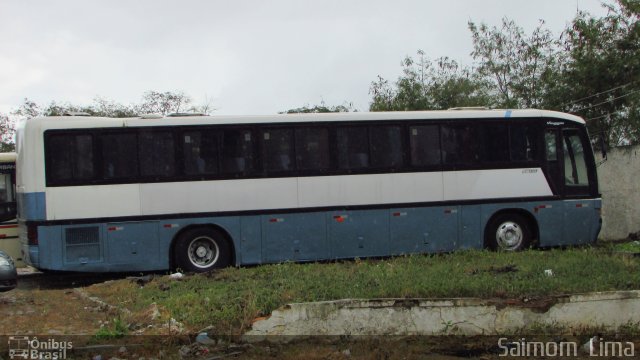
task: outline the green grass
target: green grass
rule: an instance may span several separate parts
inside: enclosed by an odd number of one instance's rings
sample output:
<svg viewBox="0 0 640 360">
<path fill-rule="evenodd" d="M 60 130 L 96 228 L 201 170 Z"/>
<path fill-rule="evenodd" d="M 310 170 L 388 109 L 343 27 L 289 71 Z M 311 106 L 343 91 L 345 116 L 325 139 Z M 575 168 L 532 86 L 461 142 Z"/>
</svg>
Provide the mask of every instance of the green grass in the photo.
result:
<svg viewBox="0 0 640 360">
<path fill-rule="evenodd" d="M 628 242 L 620 243 L 612 245 L 613 250 L 616 251 L 635 253 L 640 253 L 640 241 L 632 241 Z"/>
<path fill-rule="evenodd" d="M 571 293 L 628 289 L 640 289 L 640 263 L 638 259 L 620 256 L 605 248 L 575 248 L 566 250 L 528 251 L 516 253 L 497 253 L 486 251 L 464 251 L 439 255 L 417 255 L 379 260 L 359 260 L 339 262 L 299 264 L 289 263 L 242 268 L 227 268 L 213 273 L 188 276 L 183 280 L 172 280 L 167 277 L 158 278 L 141 288 L 132 283 L 125 289 L 122 284 L 117 292 L 108 290 L 109 284 L 96 285 L 89 290 L 96 292 L 107 301 L 125 302 L 130 310 L 141 311 L 154 302 L 168 311 L 170 316 L 190 327 L 197 329 L 213 324 L 218 334 L 239 334 L 250 325 L 252 319 L 270 314 L 272 310 L 289 303 L 355 298 L 439 298 L 443 297 L 528 298 Z M 546 268 L 552 270 L 553 276 L 545 275 Z"/>
<path fill-rule="evenodd" d="M 107 326 L 101 327 L 95 335 L 96 339 L 108 339 L 119 338 L 123 337 L 128 334 L 129 330 L 126 324 L 119 318 L 114 318 L 112 322 L 111 326 Z"/>
</svg>

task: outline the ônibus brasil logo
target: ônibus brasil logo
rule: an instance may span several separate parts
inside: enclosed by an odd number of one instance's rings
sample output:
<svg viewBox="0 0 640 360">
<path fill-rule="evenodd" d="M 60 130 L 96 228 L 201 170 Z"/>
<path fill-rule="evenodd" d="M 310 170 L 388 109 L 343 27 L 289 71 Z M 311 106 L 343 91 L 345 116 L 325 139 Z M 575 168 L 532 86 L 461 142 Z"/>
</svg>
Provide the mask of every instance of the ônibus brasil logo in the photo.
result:
<svg viewBox="0 0 640 360">
<path fill-rule="evenodd" d="M 71 341 L 57 341 L 53 339 L 40 340 L 36 337 L 22 336 L 10 336 L 8 341 L 9 353 L 9 359 L 22 359 L 29 360 L 42 359 L 61 360 L 67 358 L 67 350 L 73 349 L 73 345 Z"/>
</svg>

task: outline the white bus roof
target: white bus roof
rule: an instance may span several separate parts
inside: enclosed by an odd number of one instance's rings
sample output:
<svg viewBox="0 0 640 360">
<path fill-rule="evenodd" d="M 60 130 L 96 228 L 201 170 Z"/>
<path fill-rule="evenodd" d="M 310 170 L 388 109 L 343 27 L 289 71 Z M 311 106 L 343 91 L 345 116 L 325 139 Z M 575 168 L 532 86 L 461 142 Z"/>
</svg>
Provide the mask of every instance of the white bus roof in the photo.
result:
<svg viewBox="0 0 640 360">
<path fill-rule="evenodd" d="M 310 122 L 371 121 L 416 120 L 479 119 L 489 118 L 493 119 L 506 118 L 545 118 L 570 121 L 582 124 L 586 122 L 580 117 L 560 112 L 529 109 L 531 110 L 455 110 L 433 111 L 385 112 L 314 113 L 240 116 L 217 115 L 209 116 L 190 116 L 150 118 L 146 117 L 121 118 L 58 116 L 60 117 L 41 117 L 28 120 L 29 127 L 40 127 L 42 131 L 49 129 L 92 128 L 97 127 L 130 127 L 186 125 L 239 124 L 252 124 Z"/>
<path fill-rule="evenodd" d="M 8 152 L 6 153 L 0 153 L 0 163 L 15 162 L 16 160 L 16 153 L 14 152 Z"/>
</svg>

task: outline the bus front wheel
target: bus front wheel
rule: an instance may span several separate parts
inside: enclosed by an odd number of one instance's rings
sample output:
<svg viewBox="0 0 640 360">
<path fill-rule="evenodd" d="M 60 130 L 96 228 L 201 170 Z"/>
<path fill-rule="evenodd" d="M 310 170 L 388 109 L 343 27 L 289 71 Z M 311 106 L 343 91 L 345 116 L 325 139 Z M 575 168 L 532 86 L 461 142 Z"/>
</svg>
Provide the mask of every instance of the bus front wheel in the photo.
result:
<svg viewBox="0 0 640 360">
<path fill-rule="evenodd" d="M 177 267 L 188 272 L 205 272 L 214 269 L 227 267 L 230 263 L 230 251 L 228 243 L 223 234 L 216 230 L 208 228 L 194 228 L 186 231 L 178 237 L 175 249 L 175 258 Z"/>
<path fill-rule="evenodd" d="M 485 236 L 487 247 L 493 250 L 504 251 L 519 251 L 525 249 L 531 244 L 532 238 L 532 234 L 529 223 L 523 216 L 516 214 L 507 214 L 500 214 L 490 221 L 487 227 Z"/>
</svg>

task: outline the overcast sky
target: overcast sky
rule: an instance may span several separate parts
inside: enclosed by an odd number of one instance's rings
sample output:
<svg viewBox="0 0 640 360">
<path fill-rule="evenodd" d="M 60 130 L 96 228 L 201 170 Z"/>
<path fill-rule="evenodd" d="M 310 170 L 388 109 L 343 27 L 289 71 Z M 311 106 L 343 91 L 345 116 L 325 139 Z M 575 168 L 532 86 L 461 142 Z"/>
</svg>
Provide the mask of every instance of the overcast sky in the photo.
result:
<svg viewBox="0 0 640 360">
<path fill-rule="evenodd" d="M 541 18 L 557 36 L 574 17 L 578 8 L 599 16 L 605 14 L 599 0 L 281 0 L 274 1 L 224 0 L 78 0 L 0 0 L 0 111 L 5 113 L 17 107 L 25 97 L 44 105 L 52 101 L 86 105 L 98 96 L 126 104 L 139 102 L 144 91 L 181 91 L 192 97 L 195 103 L 212 102 L 217 114 L 270 114 L 304 105 L 352 103 L 357 110 L 366 111 L 370 103 L 369 85 L 379 75 L 394 81 L 401 72 L 400 62 L 407 55 L 414 55 L 417 49 L 423 49 L 430 59 L 448 56 L 464 64 L 471 64 L 472 38 L 466 26 L 469 20 L 498 26 L 505 15 L 530 32 Z"/>
</svg>

